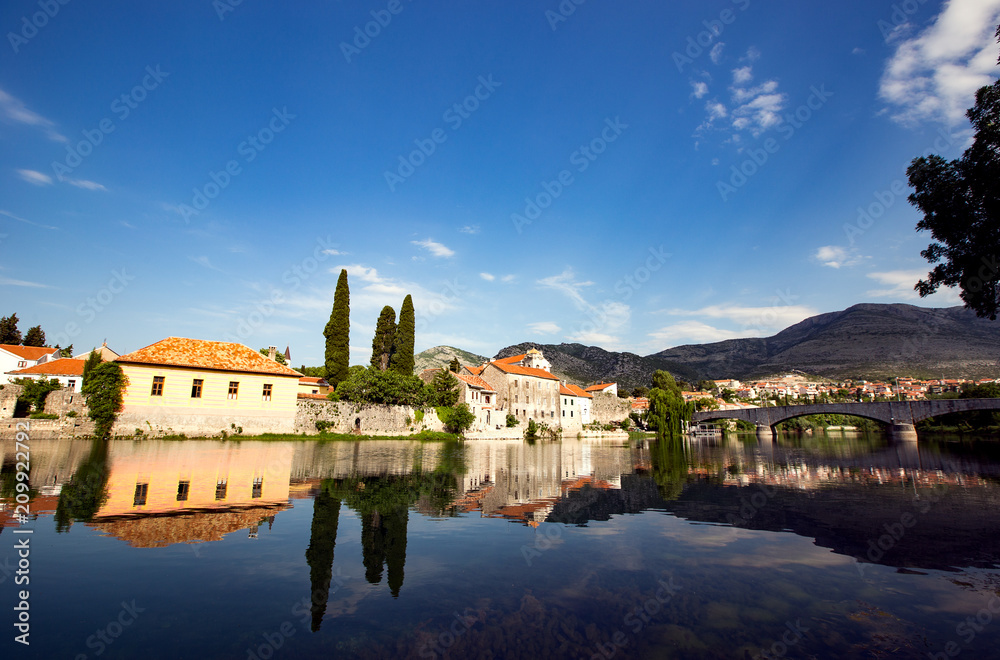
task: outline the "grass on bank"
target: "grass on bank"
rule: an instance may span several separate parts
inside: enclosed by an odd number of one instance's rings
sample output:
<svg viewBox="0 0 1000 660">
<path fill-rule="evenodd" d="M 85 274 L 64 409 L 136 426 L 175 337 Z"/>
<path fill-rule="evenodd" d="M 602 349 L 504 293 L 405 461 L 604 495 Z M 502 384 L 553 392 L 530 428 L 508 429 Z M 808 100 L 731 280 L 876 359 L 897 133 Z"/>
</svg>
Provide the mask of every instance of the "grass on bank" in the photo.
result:
<svg viewBox="0 0 1000 660">
<path fill-rule="evenodd" d="M 403 440 L 429 442 L 454 441 L 460 439 L 459 435 L 442 432 L 426 431 L 410 435 L 389 436 L 333 433 L 307 434 L 271 434 L 249 435 L 235 434 L 224 437 L 198 436 L 189 437 L 184 434 L 167 435 L 148 439 L 169 440 L 186 440 L 203 439 L 229 441 L 307 441 L 345 441 L 374 440 Z M 149 436 L 123 436 L 123 438 L 132 438 L 145 439 Z"/>
</svg>

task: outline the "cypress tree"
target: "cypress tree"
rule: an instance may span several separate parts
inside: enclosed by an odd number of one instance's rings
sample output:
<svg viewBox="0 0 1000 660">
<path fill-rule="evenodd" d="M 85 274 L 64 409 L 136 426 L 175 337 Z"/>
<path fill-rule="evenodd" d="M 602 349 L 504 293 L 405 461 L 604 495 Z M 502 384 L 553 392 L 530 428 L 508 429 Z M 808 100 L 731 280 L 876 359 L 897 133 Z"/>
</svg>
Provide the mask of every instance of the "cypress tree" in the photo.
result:
<svg viewBox="0 0 1000 660">
<path fill-rule="evenodd" d="M 454 357 L 449 365 L 449 371 L 454 373 L 458 373 L 461 369 L 461 365 L 458 357 Z"/>
<path fill-rule="evenodd" d="M 325 362 L 325 378 L 333 388 L 339 383 L 347 378 L 349 366 L 349 330 L 350 326 L 349 311 L 349 296 L 348 277 L 346 269 L 342 269 L 336 287 L 331 315 L 324 331 L 324 335 L 326 339 Z"/>
<path fill-rule="evenodd" d="M 84 364 L 82 375 L 82 382 L 81 386 L 85 386 L 88 382 L 90 374 L 94 368 L 101 364 L 102 360 L 100 353 L 94 350 L 89 355 Z"/>
<path fill-rule="evenodd" d="M 29 329 L 24 336 L 22 345 L 33 347 L 45 347 L 45 334 L 40 325 L 39 326 L 35 326 Z"/>
<path fill-rule="evenodd" d="M 390 360 L 393 356 L 394 343 L 397 331 L 395 312 L 391 306 L 384 306 L 378 319 L 372 345 L 371 367 L 384 371 L 389 368 Z"/>
<path fill-rule="evenodd" d="M 404 375 L 409 376 L 413 375 L 415 364 L 414 352 L 415 338 L 415 317 L 412 297 L 408 294 L 404 299 L 400 310 L 399 321 L 393 343 L 393 354 L 391 364 L 392 369 Z"/>
</svg>

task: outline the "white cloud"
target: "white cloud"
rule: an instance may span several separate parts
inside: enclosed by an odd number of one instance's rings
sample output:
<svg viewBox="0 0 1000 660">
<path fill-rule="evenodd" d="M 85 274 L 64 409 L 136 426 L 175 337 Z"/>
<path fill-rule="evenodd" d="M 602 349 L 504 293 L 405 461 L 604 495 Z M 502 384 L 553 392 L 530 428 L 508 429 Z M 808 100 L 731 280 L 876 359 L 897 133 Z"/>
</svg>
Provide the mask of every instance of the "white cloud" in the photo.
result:
<svg viewBox="0 0 1000 660">
<path fill-rule="evenodd" d="M 874 280 L 884 288 L 873 289 L 866 292 L 868 296 L 879 298 L 890 298 L 910 300 L 916 300 L 920 298 L 914 287 L 918 280 L 927 279 L 928 270 L 896 270 L 891 271 L 867 273 L 867 277 Z M 935 302 L 950 304 L 963 304 L 956 289 L 942 287 L 933 297 Z"/>
<path fill-rule="evenodd" d="M 492 282 L 496 279 L 494 275 L 486 272 L 483 272 L 479 274 L 482 279 Z"/>
<path fill-rule="evenodd" d="M 1000 0 L 949 0 L 933 23 L 917 36 L 900 42 L 885 68 L 880 84 L 879 97 L 890 105 L 893 120 L 905 125 L 914 125 L 923 121 L 938 121 L 953 125 L 964 122 L 966 109 L 974 104 L 974 93 L 980 87 L 991 84 L 995 79 L 996 56 L 997 50 L 994 32 L 1000 19 Z"/>
<path fill-rule="evenodd" d="M 725 46 L 725 42 L 718 42 L 711 50 L 709 54 L 710 58 L 713 63 L 717 65 L 721 61 L 723 52 Z"/>
<path fill-rule="evenodd" d="M 42 186 L 43 185 L 51 185 L 53 182 L 52 178 L 47 175 L 37 171 L 32 170 L 18 169 L 17 172 L 23 180 L 34 185 Z"/>
<path fill-rule="evenodd" d="M 859 264 L 862 259 L 855 250 L 850 250 L 840 246 L 821 246 L 812 257 L 824 266 L 836 269 L 846 266 L 851 266 Z"/>
<path fill-rule="evenodd" d="M 751 65 L 732 70 L 733 78 L 733 83 L 736 85 L 740 85 L 751 81 L 753 77 Z"/>
<path fill-rule="evenodd" d="M 539 334 L 557 334 L 561 329 L 555 322 L 547 321 L 545 322 L 540 322 L 529 324 L 528 329 L 533 332 Z"/>
<path fill-rule="evenodd" d="M 422 247 L 429 251 L 433 256 L 441 258 L 446 258 L 454 256 L 455 252 L 442 244 L 428 238 L 421 241 L 411 241 L 412 244 Z"/>
<path fill-rule="evenodd" d="M 196 257 L 188 257 L 191 261 L 208 269 L 214 270 L 219 272 L 223 272 L 219 268 L 212 264 L 208 256 L 203 255 Z"/>
<path fill-rule="evenodd" d="M 475 235 L 480 233 L 481 229 L 479 225 L 466 225 L 459 229 L 459 232 L 471 235 Z"/>
<path fill-rule="evenodd" d="M 329 248 L 322 251 L 322 254 L 335 256 L 348 254 L 347 253 L 336 249 Z"/>
<path fill-rule="evenodd" d="M 736 336 L 759 336 L 766 330 L 780 330 L 817 314 L 817 310 L 803 305 L 789 305 L 779 304 L 755 307 L 731 304 L 709 306 L 694 310 L 673 309 L 667 311 L 669 315 L 702 317 L 712 319 L 724 319 L 741 326 Z"/>
<path fill-rule="evenodd" d="M 575 282 L 575 275 L 571 269 L 567 269 L 558 275 L 552 276 L 542 279 L 537 282 L 540 286 L 558 291 L 570 298 L 570 299 L 578 309 L 584 309 L 590 306 L 581 294 L 581 288 L 591 286 L 595 283 L 589 281 Z"/>
<path fill-rule="evenodd" d="M 692 81 L 691 85 L 693 89 L 691 96 L 697 99 L 700 99 L 707 95 L 709 91 L 708 85 L 706 83 L 697 81 Z"/>
<path fill-rule="evenodd" d="M 66 142 L 67 138 L 54 130 L 55 123 L 26 108 L 23 102 L 0 89 L 0 117 L 13 122 L 37 127 L 45 131 L 50 140 L 60 142 Z"/>
<path fill-rule="evenodd" d="M 728 113 L 726 107 L 722 103 L 713 100 L 706 104 L 706 109 L 708 113 L 710 122 L 720 118 L 726 117 Z"/>
<path fill-rule="evenodd" d="M 76 187 L 94 191 L 107 191 L 106 187 L 101 184 L 88 180 L 66 179 L 66 182 Z"/>
<path fill-rule="evenodd" d="M 660 350 L 671 347 L 686 344 L 711 343 L 741 337 L 740 333 L 730 330 L 719 329 L 699 321 L 690 320 L 674 324 L 664 327 L 648 334 L 661 346 Z"/>
<path fill-rule="evenodd" d="M 379 276 L 376 269 L 358 264 L 353 264 L 349 265 L 339 265 L 329 271 L 339 275 L 341 270 L 346 270 L 348 274 L 348 279 L 359 279 L 365 282 L 376 283 L 383 281 Z"/>
<path fill-rule="evenodd" d="M 607 348 L 614 348 L 621 344 L 621 339 L 614 334 L 627 328 L 631 317 L 631 310 L 628 305 L 617 301 L 606 300 L 596 304 L 591 303 L 583 296 L 583 289 L 594 285 L 591 281 L 577 281 L 572 269 L 568 268 L 561 273 L 538 281 L 539 285 L 559 292 L 568 297 L 578 310 L 585 313 L 586 317 L 567 338 L 583 343 L 597 344 Z"/>
<path fill-rule="evenodd" d="M 506 275 L 501 278 L 501 282 L 506 283 L 510 283 L 515 281 L 516 280 L 516 276 L 512 274 L 507 274 L 509 275 Z"/>
</svg>

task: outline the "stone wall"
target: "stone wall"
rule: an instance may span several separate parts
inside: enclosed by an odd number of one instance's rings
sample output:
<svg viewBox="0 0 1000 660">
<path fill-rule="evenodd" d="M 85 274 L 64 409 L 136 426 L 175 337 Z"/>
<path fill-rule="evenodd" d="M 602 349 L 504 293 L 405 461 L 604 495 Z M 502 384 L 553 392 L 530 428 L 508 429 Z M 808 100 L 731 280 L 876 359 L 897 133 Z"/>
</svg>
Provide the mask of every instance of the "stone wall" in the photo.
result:
<svg viewBox="0 0 1000 660">
<path fill-rule="evenodd" d="M 417 422 L 417 410 L 408 406 L 391 406 L 327 401 L 312 399 L 299 399 L 293 433 L 314 435 L 319 433 L 315 422 L 323 421 L 332 423 L 327 430 L 332 433 L 358 433 L 366 435 L 409 435 L 423 430 L 436 431 L 443 431 L 443 425 L 433 408 L 425 409 L 421 421 Z"/>
<path fill-rule="evenodd" d="M 628 418 L 631 411 L 631 404 L 629 400 L 624 398 L 620 398 L 615 394 L 605 393 L 594 393 L 591 408 L 591 421 L 604 424 L 612 422 L 618 422 Z"/>
<path fill-rule="evenodd" d="M 23 390 L 21 385 L 7 384 L 0 392 L 0 432 L 6 434 L 16 432 L 16 422 L 29 421 L 32 431 L 71 437 L 92 435 L 94 431 L 94 423 L 88 416 L 88 412 L 82 395 L 70 388 L 64 388 L 50 392 L 46 398 L 43 412 L 58 415 L 57 419 L 14 419 L 16 400 Z"/>
</svg>

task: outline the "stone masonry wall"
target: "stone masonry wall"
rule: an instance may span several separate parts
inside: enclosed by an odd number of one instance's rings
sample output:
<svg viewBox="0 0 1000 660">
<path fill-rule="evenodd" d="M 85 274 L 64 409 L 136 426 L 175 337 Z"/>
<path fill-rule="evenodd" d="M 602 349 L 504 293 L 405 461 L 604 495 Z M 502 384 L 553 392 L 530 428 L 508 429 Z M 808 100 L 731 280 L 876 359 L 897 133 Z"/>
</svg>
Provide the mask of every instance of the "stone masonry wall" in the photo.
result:
<svg viewBox="0 0 1000 660">
<path fill-rule="evenodd" d="M 594 393 L 591 409 L 591 421 L 604 424 L 621 421 L 629 417 L 631 410 L 631 405 L 628 399 L 620 398 L 617 395 L 608 393 Z"/>
<path fill-rule="evenodd" d="M 409 406 L 390 406 L 305 399 L 299 399 L 293 433 L 312 435 L 318 434 L 317 421 L 331 422 L 328 432 L 345 434 L 356 432 L 366 435 L 409 435 L 423 430 L 442 431 L 443 425 L 433 408 L 425 409 L 422 420 L 416 423 L 417 411 Z"/>
<path fill-rule="evenodd" d="M 17 422 L 29 421 L 32 431 L 57 434 L 71 437 L 92 435 L 94 431 L 94 423 L 88 416 L 88 412 L 82 395 L 68 388 L 52 391 L 47 395 L 43 412 L 58 415 L 58 419 L 13 419 L 17 397 L 24 391 L 20 385 L 8 384 L 0 392 L 0 432 L 15 431 Z"/>
</svg>

